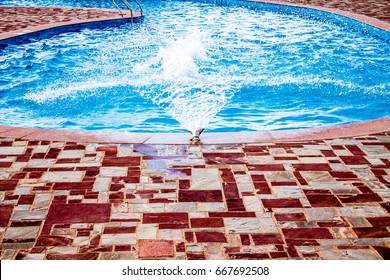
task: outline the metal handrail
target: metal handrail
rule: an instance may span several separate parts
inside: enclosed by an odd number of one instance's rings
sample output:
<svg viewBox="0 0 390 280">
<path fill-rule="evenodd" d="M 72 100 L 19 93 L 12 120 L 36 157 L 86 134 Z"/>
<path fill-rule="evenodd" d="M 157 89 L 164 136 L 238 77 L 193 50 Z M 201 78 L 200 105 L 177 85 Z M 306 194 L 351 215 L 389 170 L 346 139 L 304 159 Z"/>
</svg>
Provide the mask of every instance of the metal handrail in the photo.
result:
<svg viewBox="0 0 390 280">
<path fill-rule="evenodd" d="M 121 1 L 127 8 L 130 12 L 131 19 L 131 23 L 133 23 L 133 17 L 134 19 L 133 11 L 130 5 L 127 1 L 128 0 L 121 0 Z M 111 0 L 120 13 L 123 18 L 124 14 L 123 15 L 122 11 L 116 2 L 116 0 Z M 138 6 L 140 10 L 141 16 L 143 16 L 143 11 L 142 7 L 138 1 L 139 0 L 134 0 L 134 1 Z"/>
<path fill-rule="evenodd" d="M 127 7 L 130 12 L 131 16 L 131 23 L 133 23 L 133 12 L 131 7 L 127 1 L 128 0 L 121 0 L 122 2 L 123 3 L 124 3 L 126 7 Z"/>
<path fill-rule="evenodd" d="M 139 7 L 141 16 L 143 16 L 143 11 L 142 7 L 138 1 L 139 0 L 134 0 L 134 1 L 138 6 Z"/>
</svg>

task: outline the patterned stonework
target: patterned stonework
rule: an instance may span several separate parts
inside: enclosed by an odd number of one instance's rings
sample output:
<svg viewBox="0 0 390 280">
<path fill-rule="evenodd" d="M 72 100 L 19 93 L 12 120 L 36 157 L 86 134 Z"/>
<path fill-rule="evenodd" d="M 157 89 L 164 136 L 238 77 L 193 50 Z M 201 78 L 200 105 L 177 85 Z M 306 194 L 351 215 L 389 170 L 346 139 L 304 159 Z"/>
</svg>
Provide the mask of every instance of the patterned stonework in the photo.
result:
<svg viewBox="0 0 390 280">
<path fill-rule="evenodd" d="M 202 145 L 189 145 L 99 144 L 25 140 L 0 137 L 0 209 L 1 259 L 224 259 L 390 259 L 390 133 L 352 138 L 317 141 L 206 146 Z"/>
</svg>

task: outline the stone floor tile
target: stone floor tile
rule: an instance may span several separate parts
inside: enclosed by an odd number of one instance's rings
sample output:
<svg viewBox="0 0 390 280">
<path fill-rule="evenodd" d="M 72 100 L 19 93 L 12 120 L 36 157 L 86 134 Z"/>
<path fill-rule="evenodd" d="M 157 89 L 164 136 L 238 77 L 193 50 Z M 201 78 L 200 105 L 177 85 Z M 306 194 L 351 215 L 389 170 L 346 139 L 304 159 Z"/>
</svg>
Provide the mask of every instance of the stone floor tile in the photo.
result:
<svg viewBox="0 0 390 280">
<path fill-rule="evenodd" d="M 277 229 L 275 223 L 271 217 L 265 217 L 261 218 L 226 218 L 224 219 L 228 233 L 277 233 Z"/>
<path fill-rule="evenodd" d="M 139 258 L 155 258 L 174 257 L 175 252 L 174 251 L 174 245 L 173 241 L 148 240 L 140 240 L 138 246 L 138 254 Z"/>
<path fill-rule="evenodd" d="M 58 171 L 56 172 L 45 172 L 41 178 L 40 181 L 45 182 L 81 182 L 84 176 L 85 172 L 83 171 Z"/>
</svg>

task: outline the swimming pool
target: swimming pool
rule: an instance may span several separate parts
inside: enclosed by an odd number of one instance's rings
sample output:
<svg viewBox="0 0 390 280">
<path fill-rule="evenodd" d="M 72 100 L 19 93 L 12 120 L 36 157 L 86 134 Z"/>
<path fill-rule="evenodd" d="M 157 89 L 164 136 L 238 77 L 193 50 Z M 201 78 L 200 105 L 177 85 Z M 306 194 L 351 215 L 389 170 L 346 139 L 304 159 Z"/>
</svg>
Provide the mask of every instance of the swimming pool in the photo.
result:
<svg viewBox="0 0 390 280">
<path fill-rule="evenodd" d="M 8 46 L 0 51 L 0 124 L 33 127 L 85 130 L 107 130 L 145 132 L 176 132 L 205 127 L 207 131 L 251 131 L 302 128 L 342 124 L 390 116 L 390 36 L 371 27 L 361 29 L 361 25 L 351 20 L 318 12 L 256 3 L 245 3 L 244 7 L 232 4 L 220 6 L 207 1 L 168 1 L 141 1 L 146 15 L 143 23 L 99 30 L 85 29 L 79 32 L 64 33 L 42 40 L 33 39 L 28 43 Z M 109 1 L 70 1 L 22 0 L 17 5 L 29 4 L 90 7 L 112 7 Z M 3 4 L 11 4 L 16 1 L 5 0 Z"/>
</svg>

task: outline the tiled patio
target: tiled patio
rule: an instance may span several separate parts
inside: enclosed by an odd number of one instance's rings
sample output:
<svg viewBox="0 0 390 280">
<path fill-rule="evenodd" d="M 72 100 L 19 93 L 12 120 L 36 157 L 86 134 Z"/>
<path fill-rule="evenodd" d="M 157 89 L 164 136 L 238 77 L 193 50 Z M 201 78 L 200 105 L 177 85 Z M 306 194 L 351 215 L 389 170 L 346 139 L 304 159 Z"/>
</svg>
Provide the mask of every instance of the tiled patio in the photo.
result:
<svg viewBox="0 0 390 280">
<path fill-rule="evenodd" d="M 202 146 L 198 145 L 96 144 L 48 141 L 31 141 L 9 138 L 0 138 L 0 159 L 1 259 L 148 259 L 152 258 L 195 259 L 390 259 L 390 133 L 351 138 L 317 141 Z"/>
<path fill-rule="evenodd" d="M 38 140 L 50 135 L 51 139 L 61 138 L 65 133 L 39 132 L 20 128 L 21 136 L 8 137 L 0 136 L 0 259 L 253 259 L 390 259 L 390 126 L 388 132 L 364 136 L 321 140 L 291 140 L 287 142 L 276 140 L 246 144 L 203 145 L 102 144 L 72 140 L 77 142 Z M 56 24 L 120 17 L 116 11 L 89 11 L 78 9 L 0 8 L 0 38 L 9 37 L 11 33 L 27 32 Z M 317 5 L 365 14 L 389 23 L 388 0 L 354 1 L 290 0 L 285 2 Z"/>
</svg>

